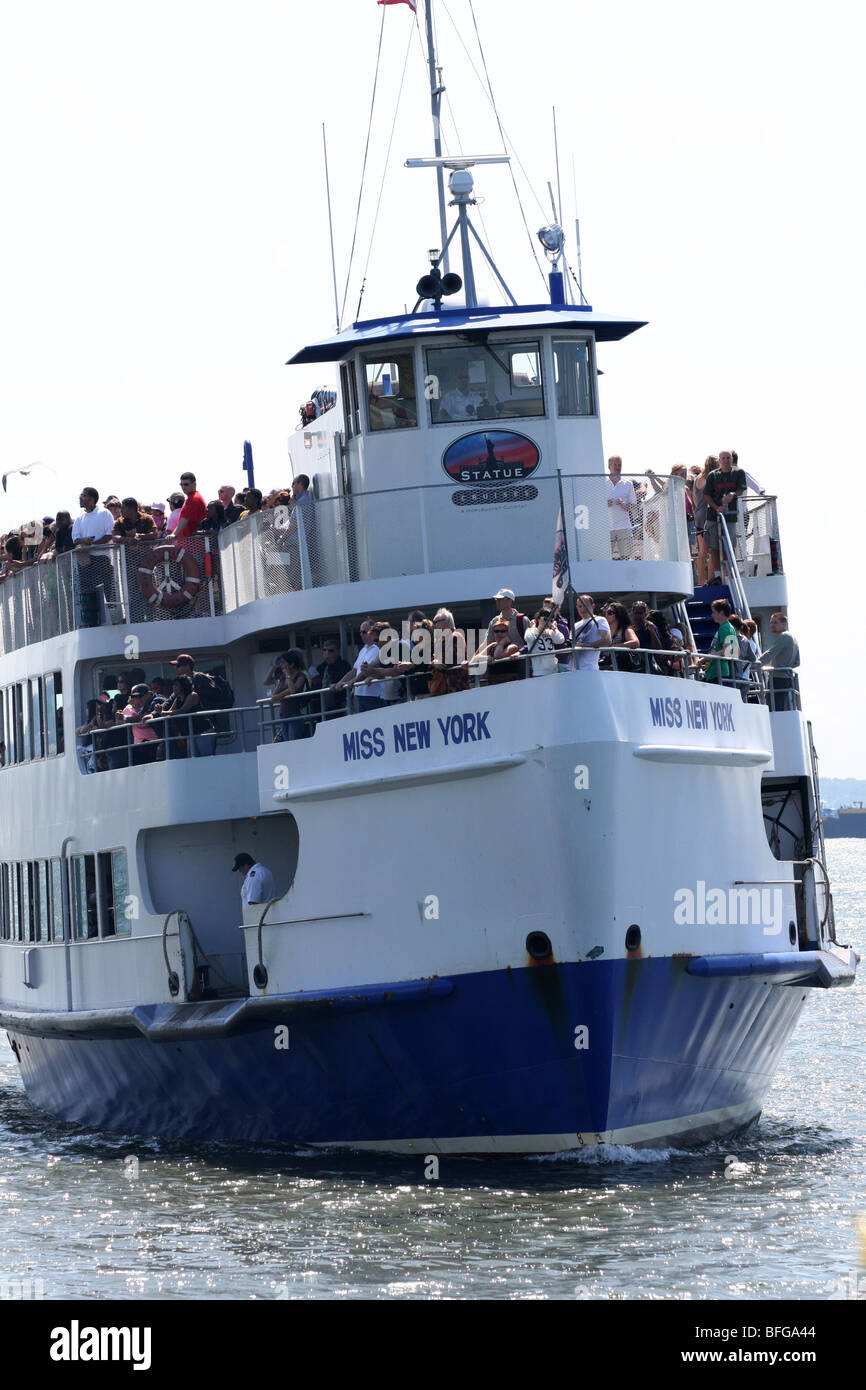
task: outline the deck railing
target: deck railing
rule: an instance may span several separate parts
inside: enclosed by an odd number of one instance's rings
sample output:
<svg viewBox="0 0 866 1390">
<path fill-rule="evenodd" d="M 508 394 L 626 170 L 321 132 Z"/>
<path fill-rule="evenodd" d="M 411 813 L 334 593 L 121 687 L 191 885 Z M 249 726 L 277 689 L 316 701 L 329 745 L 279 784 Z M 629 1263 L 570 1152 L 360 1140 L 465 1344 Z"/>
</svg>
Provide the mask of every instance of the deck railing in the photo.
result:
<svg viewBox="0 0 866 1390">
<path fill-rule="evenodd" d="M 183 620 L 222 612 L 218 548 L 212 535 L 193 536 L 187 541 L 111 545 L 98 555 L 73 550 L 29 566 L 0 580 L 0 655 L 78 629 L 109 624 Z"/>
<path fill-rule="evenodd" d="M 312 736 L 317 723 L 355 715 L 355 692 L 363 696 L 365 687 L 362 683 L 345 691 L 345 706 L 332 708 L 335 697 L 328 688 L 282 697 L 277 705 L 267 698 L 251 705 L 220 711 L 159 716 L 145 722 L 156 737 L 135 744 L 132 723 L 76 737 L 80 768 L 87 773 L 135 767 L 159 761 L 253 751 L 261 745 L 298 740 Z M 731 674 L 709 679 L 718 658 L 698 653 L 617 646 L 598 649 L 612 670 L 689 680 L 710 691 L 719 685 L 737 690 L 744 702 L 767 705 L 775 713 L 801 708 L 797 672 L 789 668 L 772 668 L 739 659 L 727 659 Z M 470 688 L 474 688 L 530 678 L 542 679 L 557 672 L 538 674 L 538 663 L 547 656 L 527 652 L 495 662 L 474 658 L 465 668 Z M 419 698 L 450 698 L 444 696 L 409 696 L 407 683 L 418 678 L 409 674 L 393 678 L 404 694 L 390 704 L 414 703 Z M 556 654 L 570 663 L 559 668 L 564 672 L 572 670 L 572 659 L 587 648 L 559 647 Z"/>
<path fill-rule="evenodd" d="M 630 477 L 638 495 L 635 504 L 617 516 L 616 538 L 612 534 L 606 475 L 562 475 L 497 484 L 435 485 L 398 488 L 310 500 L 306 509 L 270 508 L 220 532 L 221 567 L 226 612 L 265 597 L 354 582 L 411 575 L 532 565 L 551 566 L 559 514 L 562 509 L 571 565 L 604 560 L 690 562 L 683 481 L 677 477 L 666 479 L 664 491 L 654 493 L 645 477 Z"/>
</svg>

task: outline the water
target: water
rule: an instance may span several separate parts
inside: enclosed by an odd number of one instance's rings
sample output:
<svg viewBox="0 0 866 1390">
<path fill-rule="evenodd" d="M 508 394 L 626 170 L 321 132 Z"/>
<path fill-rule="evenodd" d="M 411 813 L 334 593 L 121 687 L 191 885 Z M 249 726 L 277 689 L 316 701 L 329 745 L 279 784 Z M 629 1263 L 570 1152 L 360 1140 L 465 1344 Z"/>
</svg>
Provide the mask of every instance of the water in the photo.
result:
<svg viewBox="0 0 866 1390">
<path fill-rule="evenodd" d="M 47 1298 L 554 1298 L 849 1298 L 856 1264 L 855 1215 L 866 1210 L 866 1146 L 861 1078 L 866 1060 L 866 1010 L 863 978 L 834 997 L 815 990 L 785 1056 L 759 1125 L 733 1143 L 651 1154 L 626 1149 L 553 1158 L 495 1161 L 441 1159 L 439 1182 L 424 1180 L 422 1159 L 336 1160 L 320 1155 L 125 1141 L 54 1124 L 29 1107 L 9 1048 L 0 1052 L 0 1282 L 0 1292 L 25 1287 Z M 839 937 L 866 954 L 866 840 L 829 843 Z M 729 1151 L 750 1167 L 746 1174 L 726 1181 L 723 1160 Z"/>
</svg>

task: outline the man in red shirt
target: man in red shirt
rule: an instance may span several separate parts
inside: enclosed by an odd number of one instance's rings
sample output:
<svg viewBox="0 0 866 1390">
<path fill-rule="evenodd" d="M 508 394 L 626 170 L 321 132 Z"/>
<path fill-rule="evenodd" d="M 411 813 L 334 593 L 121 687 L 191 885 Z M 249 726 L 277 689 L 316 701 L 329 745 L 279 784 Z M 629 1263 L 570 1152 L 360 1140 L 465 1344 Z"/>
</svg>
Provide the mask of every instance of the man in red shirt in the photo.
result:
<svg viewBox="0 0 866 1390">
<path fill-rule="evenodd" d="M 171 534 L 176 539 L 187 538 L 195 532 L 200 524 L 205 519 L 207 508 L 203 497 L 196 489 L 196 479 L 194 474 L 187 472 L 180 477 L 180 485 L 185 497 L 185 502 L 181 509 L 175 529 Z"/>
</svg>

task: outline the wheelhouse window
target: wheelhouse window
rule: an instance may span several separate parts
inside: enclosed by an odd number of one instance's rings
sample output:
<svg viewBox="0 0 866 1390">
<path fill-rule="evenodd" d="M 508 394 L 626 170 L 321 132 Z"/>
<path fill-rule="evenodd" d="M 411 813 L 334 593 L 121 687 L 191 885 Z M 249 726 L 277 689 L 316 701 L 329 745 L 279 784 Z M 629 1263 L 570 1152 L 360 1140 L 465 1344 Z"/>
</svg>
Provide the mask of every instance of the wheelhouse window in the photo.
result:
<svg viewBox="0 0 866 1390">
<path fill-rule="evenodd" d="M 351 438 L 361 433 L 359 400 L 354 362 L 341 365 L 340 370 L 341 396 L 343 404 L 345 425 L 347 438 Z"/>
<path fill-rule="evenodd" d="M 554 340 L 553 346 L 556 382 L 557 410 L 559 416 L 585 416 L 593 414 L 590 342 L 584 339 Z"/>
<path fill-rule="evenodd" d="M 369 358 L 364 360 L 367 388 L 369 426 L 371 431 L 415 427 L 418 421 L 414 364 L 412 353 L 395 354 L 391 359 Z"/>
<path fill-rule="evenodd" d="M 431 417 L 433 424 L 457 421 L 504 419 L 543 416 L 544 402 L 540 347 L 538 342 L 515 342 L 428 349 L 426 353 L 426 393 L 430 399 Z"/>
</svg>

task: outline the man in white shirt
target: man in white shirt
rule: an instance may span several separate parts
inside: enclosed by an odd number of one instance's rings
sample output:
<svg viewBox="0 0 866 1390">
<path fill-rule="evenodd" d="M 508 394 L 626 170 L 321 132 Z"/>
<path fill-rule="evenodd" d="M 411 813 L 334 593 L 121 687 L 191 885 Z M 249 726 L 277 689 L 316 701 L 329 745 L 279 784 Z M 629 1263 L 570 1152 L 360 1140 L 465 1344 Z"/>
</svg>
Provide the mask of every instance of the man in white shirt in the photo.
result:
<svg viewBox="0 0 866 1390">
<path fill-rule="evenodd" d="M 439 411 L 439 420 L 461 420 L 477 418 L 478 410 L 484 399 L 481 393 L 471 387 L 468 366 L 458 367 L 455 377 L 455 386 L 444 394 Z"/>
<path fill-rule="evenodd" d="M 267 867 L 255 861 L 249 853 L 241 852 L 235 858 L 232 872 L 242 872 L 243 878 L 241 894 L 243 906 L 268 903 L 278 896 L 273 875 Z"/>
<path fill-rule="evenodd" d="M 359 685 L 355 698 L 355 705 L 358 712 L 381 709 L 385 703 L 383 682 L 379 680 L 367 680 L 367 673 L 364 667 L 378 667 L 380 663 L 380 650 L 375 638 L 380 628 L 367 618 L 361 623 L 360 632 L 363 645 L 356 658 L 353 668 L 339 681 L 330 687 L 332 692 L 339 692 L 351 686 Z"/>
<path fill-rule="evenodd" d="M 600 648 L 611 646 L 611 636 L 609 624 L 603 616 L 597 617 L 594 613 L 594 601 L 590 595 L 585 594 L 578 597 L 577 608 L 578 621 L 574 630 L 574 643 L 577 654 L 577 670 L 599 670 Z"/>
<path fill-rule="evenodd" d="M 115 521 L 110 511 L 99 505 L 99 494 L 94 488 L 84 487 L 80 495 L 79 502 L 83 509 L 81 515 L 73 522 L 72 533 L 73 548 L 78 552 L 80 585 L 83 592 L 95 593 L 101 584 L 106 601 L 112 601 L 114 597 L 114 588 L 111 562 L 109 556 L 112 550 L 112 542 L 104 543 L 112 536 Z"/>
<path fill-rule="evenodd" d="M 620 456 L 612 456 L 608 461 L 609 474 L 607 480 L 607 502 L 612 549 L 612 558 L 621 560 L 633 558 L 633 535 L 629 508 L 637 505 L 637 499 L 632 481 L 621 478 L 622 460 Z"/>
</svg>

